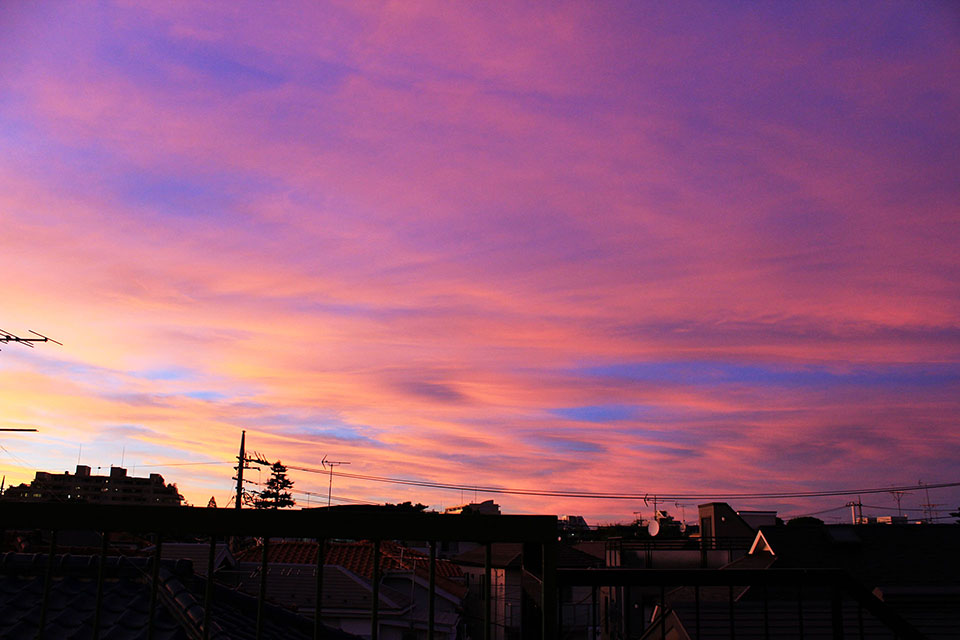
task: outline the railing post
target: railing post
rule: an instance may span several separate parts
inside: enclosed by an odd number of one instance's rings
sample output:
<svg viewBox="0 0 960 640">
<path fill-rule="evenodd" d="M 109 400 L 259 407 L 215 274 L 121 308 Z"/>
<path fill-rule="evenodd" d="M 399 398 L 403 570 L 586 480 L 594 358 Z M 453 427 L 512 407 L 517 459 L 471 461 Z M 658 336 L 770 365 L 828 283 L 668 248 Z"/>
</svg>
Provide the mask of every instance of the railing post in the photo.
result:
<svg viewBox="0 0 960 640">
<path fill-rule="evenodd" d="M 379 634 L 379 607 L 380 567 L 381 545 L 380 540 L 374 540 L 373 545 L 374 557 L 373 561 L 372 590 L 371 633 L 371 640 L 378 640 Z"/>
<path fill-rule="evenodd" d="M 268 557 L 268 551 L 269 537 L 265 535 L 263 538 L 261 560 L 261 571 L 258 595 L 257 622 L 256 627 L 256 639 L 261 640 L 263 636 L 263 630 L 265 623 L 265 606 L 267 587 Z"/>
<path fill-rule="evenodd" d="M 149 611 L 148 626 L 148 640 L 153 640 L 155 631 L 155 622 L 157 599 L 159 584 L 159 571 L 162 554 L 162 534 L 156 533 L 155 549 L 151 571 L 151 587 Z"/>
<path fill-rule="evenodd" d="M 102 538 L 101 543 L 101 550 L 98 562 L 98 566 L 96 596 L 93 626 L 93 640 L 99 640 L 100 633 L 101 615 L 105 574 L 105 568 L 108 545 L 109 534 L 106 530 L 101 533 Z"/>
<path fill-rule="evenodd" d="M 769 640 L 770 637 L 769 632 L 769 600 L 768 587 L 766 583 L 764 583 L 762 591 L 763 599 L 763 617 L 764 639 Z"/>
<path fill-rule="evenodd" d="M 488 541 L 485 546 L 484 583 L 483 591 L 484 607 L 484 640 L 491 640 L 492 636 L 491 604 L 492 586 L 492 545 Z"/>
<path fill-rule="evenodd" d="M 591 589 L 591 631 L 590 638 L 593 640 L 597 637 L 598 616 L 597 588 L 594 584 Z"/>
<path fill-rule="evenodd" d="M 565 621 L 564 620 L 564 605 L 562 589 L 558 588 L 556 592 L 557 600 L 557 630 L 558 636 L 562 636 Z"/>
<path fill-rule="evenodd" d="M 839 587 L 834 587 L 831 602 L 832 633 L 834 640 L 843 640 L 842 598 L 841 592 Z"/>
<path fill-rule="evenodd" d="M 429 573 L 428 615 L 428 629 L 427 640 L 435 640 L 435 601 L 436 579 L 436 541 L 432 540 L 429 543 L 429 554 L 430 558 Z"/>
<path fill-rule="evenodd" d="M 728 585 L 728 604 L 729 626 L 729 634 L 730 640 L 735 640 L 736 636 L 735 631 L 735 606 L 733 585 Z"/>
<path fill-rule="evenodd" d="M 665 588 L 665 584 L 660 584 L 660 614 L 659 619 L 661 634 L 661 640 L 666 640 L 666 615 Z"/>
<path fill-rule="evenodd" d="M 859 636 L 860 640 L 864 640 L 864 626 L 863 611 L 863 607 L 862 603 L 858 601 L 857 606 L 857 610 L 858 626 Z"/>
<path fill-rule="evenodd" d="M 315 599 L 315 613 L 314 640 L 320 640 L 322 635 L 323 626 L 322 619 L 323 592 L 326 538 L 317 538 L 317 545 L 316 572 Z"/>
<path fill-rule="evenodd" d="M 798 604 L 798 627 L 800 640 L 803 640 L 804 636 L 804 628 L 803 605 L 803 586 L 802 583 L 798 586 L 797 600 Z"/>
<path fill-rule="evenodd" d="M 214 570 L 216 547 L 216 536 L 211 533 L 208 555 L 206 583 L 204 597 L 203 630 L 203 638 L 206 640 L 210 637 L 210 629 L 212 601 L 214 575 Z"/>
<path fill-rule="evenodd" d="M 557 544 L 555 539 L 549 542 L 543 542 L 542 549 L 542 640 L 547 640 L 558 637 L 558 631 L 557 627 L 558 619 L 557 562 Z"/>
<path fill-rule="evenodd" d="M 41 640 L 45 629 L 49 598 L 52 587 L 53 570 L 54 558 L 56 550 L 56 546 L 57 530 L 51 530 L 51 540 L 49 545 L 42 600 L 41 607 L 39 624 L 37 634 L 37 639 Z"/>
<path fill-rule="evenodd" d="M 695 636 L 696 640 L 700 640 L 701 632 L 701 621 L 700 598 L 700 585 L 694 585 L 695 605 Z"/>
</svg>

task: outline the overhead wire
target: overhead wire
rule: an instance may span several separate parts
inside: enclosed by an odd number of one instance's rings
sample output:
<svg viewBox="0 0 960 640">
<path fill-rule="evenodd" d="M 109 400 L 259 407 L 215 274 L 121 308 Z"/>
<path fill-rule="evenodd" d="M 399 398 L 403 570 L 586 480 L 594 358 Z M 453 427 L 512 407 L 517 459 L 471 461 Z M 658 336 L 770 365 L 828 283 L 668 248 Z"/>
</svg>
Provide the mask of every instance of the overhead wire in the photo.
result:
<svg viewBox="0 0 960 640">
<path fill-rule="evenodd" d="M 478 486 L 344 472 L 338 472 L 336 477 L 376 482 L 428 488 L 486 493 L 548 497 L 623 500 L 649 500 L 655 498 L 659 501 L 680 500 L 726 500 L 769 499 L 842 496 L 851 495 L 885 493 L 892 491 L 927 488 L 934 489 L 960 486 L 960 482 L 954 482 L 908 486 L 812 491 L 752 493 L 708 494 L 671 494 L 654 492 L 638 493 L 613 493 L 578 491 L 549 491 L 488 486 Z M 330 470 L 302 466 L 286 465 L 288 469 L 327 475 Z"/>
<path fill-rule="evenodd" d="M 444 490 L 510 495 L 580 499 L 590 499 L 648 501 L 654 498 L 659 501 L 700 500 L 734 500 L 832 497 L 887 493 L 895 491 L 960 487 L 960 482 L 954 482 L 866 488 L 811 491 L 740 493 L 661 493 L 653 491 L 642 493 L 617 493 L 578 491 L 553 491 L 491 486 L 470 485 L 346 472 L 336 472 L 337 477 L 365 481 Z M 139 467 L 164 467 L 223 464 L 234 464 L 235 461 L 198 461 L 192 462 L 147 464 Z M 327 475 L 331 472 L 327 469 L 288 464 L 286 469 L 318 474 Z M 839 509 L 844 507 L 833 508 L 804 515 L 814 515 Z M 869 507 L 886 509 L 891 507 Z"/>
<path fill-rule="evenodd" d="M 31 470 L 36 469 L 30 463 L 11 451 L 1 444 L 0 445 L 0 449 L 8 455 L 19 464 L 15 465 L 27 470 Z"/>
<path fill-rule="evenodd" d="M 146 464 L 138 464 L 137 467 L 170 467 L 181 466 L 204 465 L 227 464 L 235 464 L 235 461 L 199 461 L 197 462 L 164 463 Z"/>
</svg>

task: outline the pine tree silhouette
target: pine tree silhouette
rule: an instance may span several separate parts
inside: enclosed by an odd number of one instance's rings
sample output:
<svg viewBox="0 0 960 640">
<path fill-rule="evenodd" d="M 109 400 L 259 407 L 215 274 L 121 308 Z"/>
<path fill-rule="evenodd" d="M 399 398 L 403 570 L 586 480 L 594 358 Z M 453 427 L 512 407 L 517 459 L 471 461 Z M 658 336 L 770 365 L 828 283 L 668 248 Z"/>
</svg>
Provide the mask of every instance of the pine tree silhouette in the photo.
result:
<svg viewBox="0 0 960 640">
<path fill-rule="evenodd" d="M 271 477 L 267 480 L 265 488 L 254 501 L 254 507 L 258 509 L 278 509 L 292 506 L 296 503 L 287 489 L 293 487 L 293 481 L 286 476 L 287 469 L 279 460 L 271 466 Z"/>
</svg>

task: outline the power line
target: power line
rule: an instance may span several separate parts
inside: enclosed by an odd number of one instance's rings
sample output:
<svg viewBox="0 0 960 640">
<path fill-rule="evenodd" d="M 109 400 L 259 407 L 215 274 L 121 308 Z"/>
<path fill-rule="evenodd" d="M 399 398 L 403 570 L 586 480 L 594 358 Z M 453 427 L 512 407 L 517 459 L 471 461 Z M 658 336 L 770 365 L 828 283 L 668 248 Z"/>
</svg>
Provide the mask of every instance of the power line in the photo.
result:
<svg viewBox="0 0 960 640">
<path fill-rule="evenodd" d="M 864 504 L 861 506 L 872 509 L 885 510 L 891 510 L 894 508 L 891 506 L 886 506 L 870 505 Z M 922 512 L 927 510 L 926 509 L 920 508 L 902 508 L 902 509 L 898 507 L 898 510 L 907 511 L 918 511 Z"/>
<path fill-rule="evenodd" d="M 649 492 L 642 494 L 629 494 L 575 491 L 544 491 L 499 487 L 465 485 L 354 473 L 340 472 L 340 477 L 367 481 L 437 489 L 516 495 L 547 497 L 623 500 L 644 500 L 655 497 L 659 500 L 727 500 L 772 499 L 839 496 L 884 493 L 894 490 L 917 489 L 921 486 L 888 487 L 813 491 L 756 493 L 709 494 L 670 494 Z M 288 469 L 321 474 L 328 474 L 325 469 L 287 465 Z M 930 489 L 954 487 L 960 486 L 960 482 L 923 485 Z"/>
<path fill-rule="evenodd" d="M 809 517 L 819 515 L 842 509 L 846 509 L 848 505 L 844 503 L 844 505 L 837 506 L 813 512 L 805 513 L 790 517 L 794 518 Z"/>
<path fill-rule="evenodd" d="M 151 464 L 141 464 L 135 466 L 142 467 L 170 467 L 181 466 L 204 465 L 233 464 L 233 461 L 200 461 L 198 462 L 163 463 Z"/>
<path fill-rule="evenodd" d="M 362 500 L 338 496 L 330 496 L 332 500 L 354 504 L 373 505 L 377 504 L 366 500 Z M 303 490 L 294 490 L 290 492 L 296 495 L 305 495 L 311 497 L 327 498 L 327 494 L 320 493 Z M 322 502 L 318 502 L 318 506 L 322 506 Z"/>
</svg>

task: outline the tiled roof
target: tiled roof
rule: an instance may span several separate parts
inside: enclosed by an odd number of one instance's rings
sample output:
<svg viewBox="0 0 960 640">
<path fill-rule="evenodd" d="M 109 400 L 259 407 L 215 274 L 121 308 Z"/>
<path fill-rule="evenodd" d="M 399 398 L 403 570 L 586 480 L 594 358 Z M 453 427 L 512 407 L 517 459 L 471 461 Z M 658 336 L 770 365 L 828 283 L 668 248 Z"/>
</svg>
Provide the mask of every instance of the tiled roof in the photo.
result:
<svg viewBox="0 0 960 640">
<path fill-rule="evenodd" d="M 306 564 L 294 565 L 273 564 L 267 567 L 267 598 L 292 610 L 312 613 L 315 609 L 316 568 Z M 372 602 L 372 588 L 369 582 L 340 566 L 328 565 L 324 567 L 323 586 L 323 610 L 328 611 L 336 609 L 369 612 Z M 403 614 L 412 604 L 408 596 L 382 584 L 379 593 L 379 610 L 383 616 Z M 258 594 L 261 578 L 258 566 L 251 570 L 239 569 L 231 573 L 233 580 L 241 591 L 253 595 Z"/>
<path fill-rule="evenodd" d="M 92 638 L 96 598 L 97 556 L 55 556 L 44 637 L 68 640 Z M 148 559 L 108 557 L 106 562 L 100 638 L 112 640 L 139 640 L 148 637 L 150 582 Z M 36 638 L 42 605 L 47 555 L 6 553 L 0 556 L 0 639 Z M 205 581 L 194 576 L 187 562 L 161 564 L 154 637 L 158 640 L 178 640 L 197 637 L 204 615 L 201 603 Z M 211 638 L 217 640 L 253 638 L 256 625 L 256 598 L 216 587 L 211 608 Z M 312 621 L 270 605 L 266 610 L 264 637 L 303 640 L 314 637 Z M 323 638 L 344 639 L 355 637 L 335 630 L 325 630 Z"/>
<path fill-rule="evenodd" d="M 373 544 L 368 541 L 354 542 L 327 542 L 325 564 L 343 567 L 352 573 L 368 580 L 373 577 Z M 381 573 L 413 571 L 425 580 L 429 574 L 429 556 L 391 541 L 381 541 Z M 315 566 L 318 546 L 316 542 L 275 542 L 268 545 L 268 564 L 298 564 Z M 450 561 L 438 559 L 436 563 L 437 585 L 453 594 L 462 596 L 462 587 L 457 583 L 464 576 L 459 567 Z M 253 547 L 237 553 L 237 561 L 255 563 L 261 562 L 262 547 Z"/>
<path fill-rule="evenodd" d="M 200 576 L 206 576 L 207 572 L 209 553 L 209 543 L 185 543 L 169 542 L 162 545 L 161 552 L 163 560 L 189 560 L 192 564 L 193 572 Z M 235 561 L 226 544 L 218 542 L 215 546 L 214 561 L 214 569 L 215 573 L 221 566 L 233 566 Z M 150 546 L 142 550 L 142 555 L 151 556 L 155 547 Z"/>
</svg>

